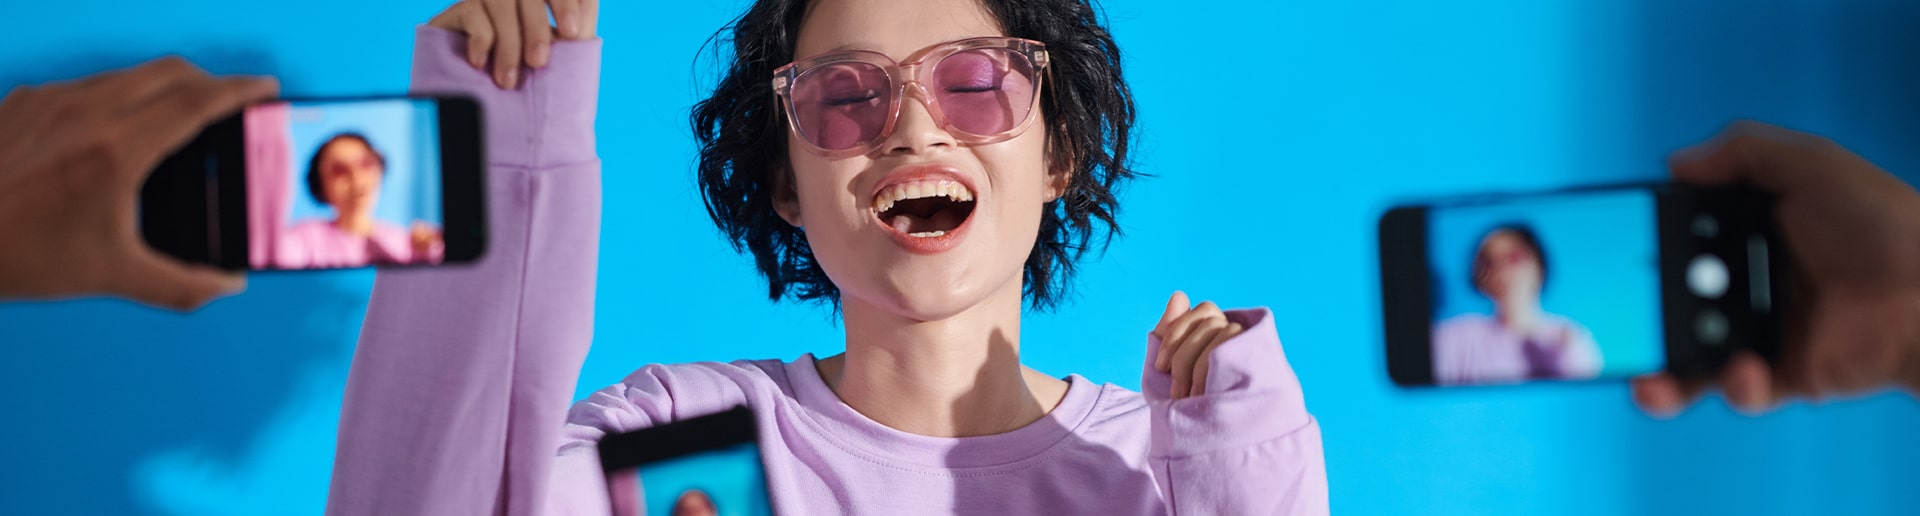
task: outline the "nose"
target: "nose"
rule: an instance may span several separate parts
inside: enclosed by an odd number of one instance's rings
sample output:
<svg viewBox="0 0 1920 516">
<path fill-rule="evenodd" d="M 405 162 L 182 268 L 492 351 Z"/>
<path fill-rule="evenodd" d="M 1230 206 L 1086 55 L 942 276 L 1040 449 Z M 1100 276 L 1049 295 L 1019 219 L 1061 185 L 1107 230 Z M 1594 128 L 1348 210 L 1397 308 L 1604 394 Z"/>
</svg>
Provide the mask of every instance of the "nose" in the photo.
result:
<svg viewBox="0 0 1920 516">
<path fill-rule="evenodd" d="M 927 96 L 915 85 L 910 85 L 905 96 L 901 101 L 902 105 L 892 133 L 880 148 L 886 155 L 903 154 L 923 154 L 937 149 L 950 148 L 958 144 L 953 136 L 941 128 L 927 105 Z"/>
</svg>

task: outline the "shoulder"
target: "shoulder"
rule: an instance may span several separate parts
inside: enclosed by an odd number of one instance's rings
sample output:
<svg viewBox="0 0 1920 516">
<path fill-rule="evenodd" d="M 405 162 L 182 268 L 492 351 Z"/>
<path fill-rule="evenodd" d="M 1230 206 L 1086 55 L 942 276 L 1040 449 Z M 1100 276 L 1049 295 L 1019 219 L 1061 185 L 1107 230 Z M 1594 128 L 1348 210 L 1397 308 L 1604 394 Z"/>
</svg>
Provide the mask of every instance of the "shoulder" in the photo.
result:
<svg viewBox="0 0 1920 516">
<path fill-rule="evenodd" d="M 320 219 L 309 219 L 292 224 L 285 232 L 284 234 L 305 236 L 312 235 L 323 235 L 333 232 L 333 227 L 331 221 Z"/>
<path fill-rule="evenodd" d="M 786 398 L 784 363 L 778 360 L 754 360 L 725 363 L 703 362 L 672 364 L 652 364 L 638 369 L 619 382 L 592 392 L 569 409 L 568 423 L 613 432 L 628 431 L 661 423 L 718 412 L 739 405 L 759 406 Z"/>
<path fill-rule="evenodd" d="M 1495 324 L 1494 319 L 1483 314 L 1471 313 L 1465 313 L 1446 318 L 1438 323 L 1435 330 L 1436 334 L 1451 334 L 1468 333 L 1481 331 Z"/>
</svg>

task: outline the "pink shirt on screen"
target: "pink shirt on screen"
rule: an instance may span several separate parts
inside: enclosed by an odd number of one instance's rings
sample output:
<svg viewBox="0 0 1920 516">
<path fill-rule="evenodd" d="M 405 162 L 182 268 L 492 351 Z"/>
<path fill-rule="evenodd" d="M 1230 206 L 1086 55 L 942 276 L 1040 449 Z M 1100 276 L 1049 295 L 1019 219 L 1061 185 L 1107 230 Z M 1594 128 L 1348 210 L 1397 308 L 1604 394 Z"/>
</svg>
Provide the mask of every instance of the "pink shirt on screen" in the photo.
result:
<svg viewBox="0 0 1920 516">
<path fill-rule="evenodd" d="M 1481 314 L 1463 314 L 1448 318 L 1437 325 L 1432 334 L 1435 381 L 1441 385 L 1515 382 L 1534 378 L 1557 379 L 1585 379 L 1597 376 L 1601 371 L 1602 359 L 1599 349 L 1590 332 L 1580 324 L 1561 316 L 1542 313 L 1532 330 L 1524 334 L 1509 330 L 1498 318 Z"/>
<path fill-rule="evenodd" d="M 436 244 L 422 253 L 415 253 L 408 230 L 383 221 L 374 221 L 371 235 L 363 237 L 341 230 L 329 220 L 309 220 L 294 225 L 282 232 L 274 249 L 274 266 L 292 268 L 313 267 L 317 268 L 354 267 L 372 264 L 406 264 L 439 262 L 445 246 Z"/>
</svg>

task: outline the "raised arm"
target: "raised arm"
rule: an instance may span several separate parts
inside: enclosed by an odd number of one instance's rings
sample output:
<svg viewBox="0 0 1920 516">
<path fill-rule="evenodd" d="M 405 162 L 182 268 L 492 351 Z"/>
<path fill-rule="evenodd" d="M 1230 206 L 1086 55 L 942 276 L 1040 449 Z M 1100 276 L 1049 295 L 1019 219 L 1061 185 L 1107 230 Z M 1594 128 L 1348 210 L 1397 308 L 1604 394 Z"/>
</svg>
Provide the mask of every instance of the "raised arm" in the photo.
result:
<svg viewBox="0 0 1920 516">
<path fill-rule="evenodd" d="M 483 105 L 487 135 L 489 247 L 474 265 L 380 271 L 348 379 L 328 511 L 333 514 L 531 514 L 541 505 L 578 371 L 591 342 L 601 186 L 593 132 L 601 45 L 586 32 L 584 39 L 553 42 L 541 68 L 518 68 L 512 90 L 498 87 L 491 73 L 471 64 L 468 37 L 436 26 L 417 28 L 413 90 L 474 95 Z M 463 2 L 447 13 L 480 6 Z"/>
<path fill-rule="evenodd" d="M 1319 427 L 1305 408 L 1302 390 L 1281 349 L 1270 311 L 1263 309 L 1221 311 L 1206 302 L 1185 317 L 1185 296 L 1177 293 L 1168 318 L 1149 338 L 1148 358 L 1142 384 L 1152 417 L 1149 463 L 1173 514 L 1325 514 L 1329 511 L 1324 460 Z M 1163 334 L 1178 342 L 1168 357 L 1160 357 Z M 1173 321 L 1197 321 L 1213 318 L 1217 321 L 1183 325 Z"/>
</svg>

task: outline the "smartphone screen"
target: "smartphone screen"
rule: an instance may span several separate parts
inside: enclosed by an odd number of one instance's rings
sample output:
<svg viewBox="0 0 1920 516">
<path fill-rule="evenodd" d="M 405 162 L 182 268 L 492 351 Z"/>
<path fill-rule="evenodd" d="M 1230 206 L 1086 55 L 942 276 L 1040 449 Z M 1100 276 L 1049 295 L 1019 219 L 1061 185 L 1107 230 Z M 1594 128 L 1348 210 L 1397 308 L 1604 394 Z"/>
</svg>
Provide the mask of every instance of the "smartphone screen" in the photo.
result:
<svg viewBox="0 0 1920 516">
<path fill-rule="evenodd" d="M 734 515 L 744 516 L 771 515 L 770 505 L 764 485 L 758 447 L 752 444 L 740 444 L 640 466 L 632 469 L 610 473 L 609 480 L 615 502 L 615 514 L 623 515 L 638 514 L 679 516 Z M 644 512 L 634 511 L 643 506 Z"/>
<path fill-rule="evenodd" d="M 1575 380 L 1639 375 L 1660 370 L 1664 365 L 1658 224 L 1654 191 L 1627 189 L 1523 197 L 1473 204 L 1433 207 L 1427 211 L 1427 256 L 1432 269 L 1430 353 L 1433 378 L 1440 385 L 1505 383 L 1536 380 Z"/>
<path fill-rule="evenodd" d="M 445 261 L 445 248 L 438 104 L 434 99 L 398 98 L 374 100 L 273 102 L 251 106 L 244 113 L 247 182 L 248 260 L 253 269 L 313 269 L 392 265 L 438 264 Z"/>
<path fill-rule="evenodd" d="M 763 516 L 772 514 L 752 413 L 745 407 L 605 438 L 599 446 L 605 472 L 614 515 L 727 516 Z"/>
<path fill-rule="evenodd" d="M 374 266 L 414 266 L 472 262 L 482 253 L 486 242 L 483 131 L 478 104 L 463 96 L 397 97 L 281 100 L 257 104 L 212 125 L 156 167 L 141 190 L 140 223 L 143 237 L 154 247 L 181 260 L 231 269 L 332 269 Z"/>
</svg>

